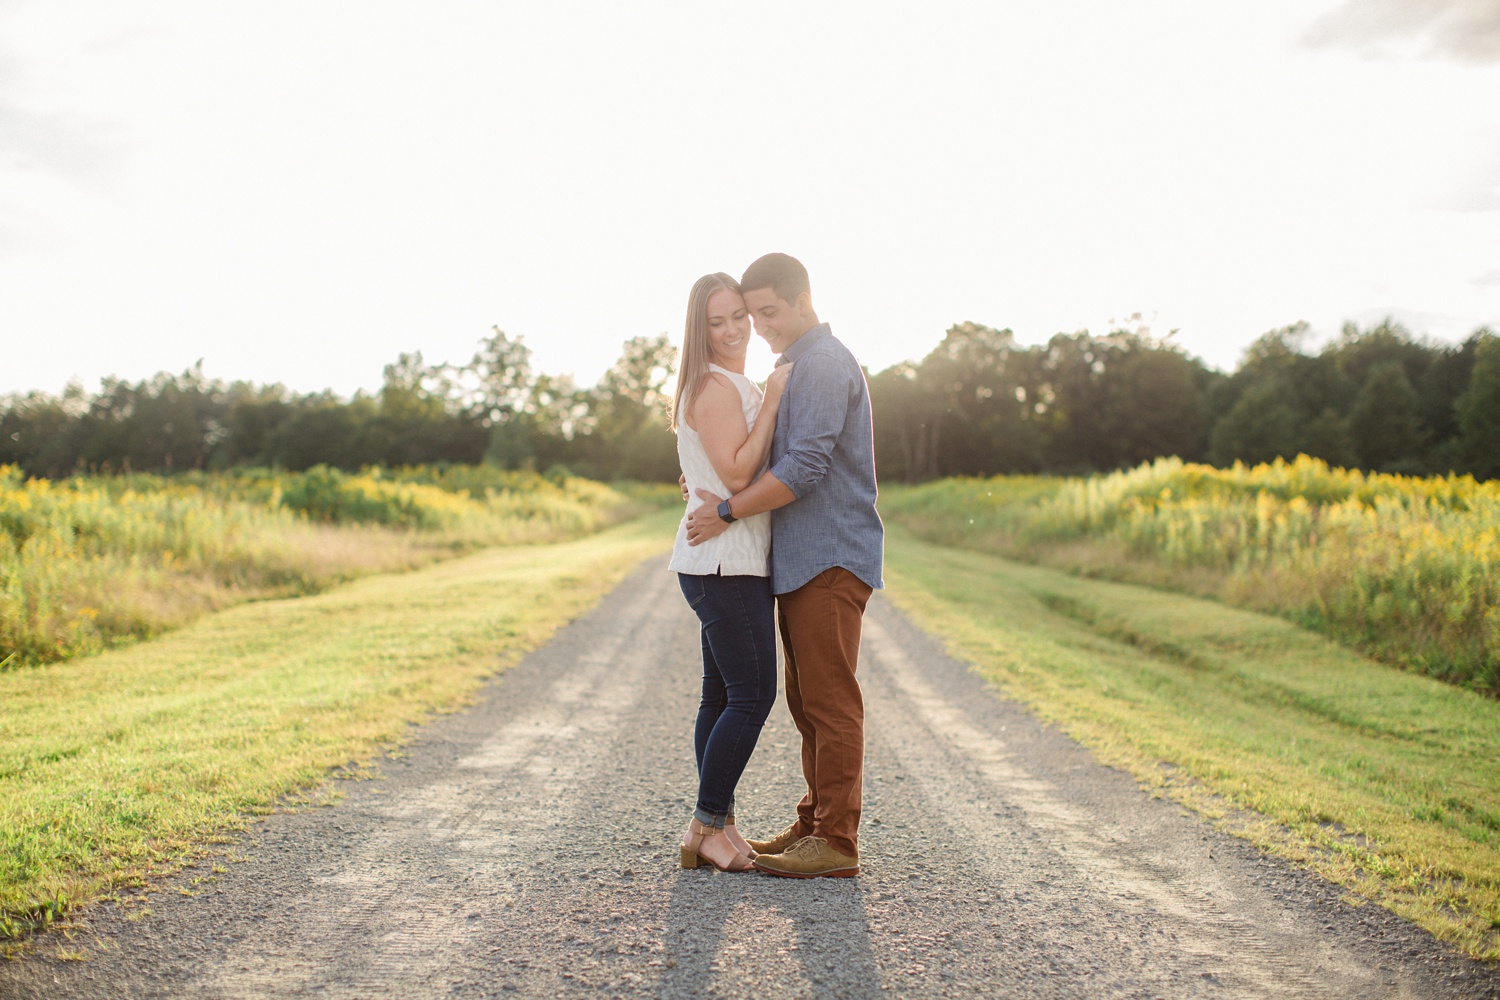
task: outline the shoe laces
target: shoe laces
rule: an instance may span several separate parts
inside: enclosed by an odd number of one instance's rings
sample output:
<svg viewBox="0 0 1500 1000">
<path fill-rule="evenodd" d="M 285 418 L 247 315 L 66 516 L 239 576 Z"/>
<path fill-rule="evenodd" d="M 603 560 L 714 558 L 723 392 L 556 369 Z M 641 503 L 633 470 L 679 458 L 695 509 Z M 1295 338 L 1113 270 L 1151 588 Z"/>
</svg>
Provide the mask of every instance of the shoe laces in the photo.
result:
<svg viewBox="0 0 1500 1000">
<path fill-rule="evenodd" d="M 821 853 L 822 848 L 826 843 L 825 839 L 813 836 L 809 836 L 801 839 L 792 849 L 790 853 L 798 855 L 815 856 Z"/>
</svg>

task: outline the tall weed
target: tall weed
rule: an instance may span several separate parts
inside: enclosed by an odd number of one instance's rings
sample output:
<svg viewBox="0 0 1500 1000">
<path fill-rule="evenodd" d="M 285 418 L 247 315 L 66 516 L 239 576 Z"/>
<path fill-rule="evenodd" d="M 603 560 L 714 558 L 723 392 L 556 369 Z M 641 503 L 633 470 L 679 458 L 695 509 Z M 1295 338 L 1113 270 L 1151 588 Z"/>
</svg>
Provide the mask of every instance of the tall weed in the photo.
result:
<svg viewBox="0 0 1500 1000">
<path fill-rule="evenodd" d="M 929 541 L 980 548 L 1081 571 L 1206 594 L 1236 605 L 1281 614 L 1373 656 L 1494 695 L 1500 693 L 1500 483 L 1455 476 L 1418 478 L 1335 469 L 1304 455 L 1289 463 L 1219 469 L 1166 458 L 1118 473 L 1087 478 L 1050 480 L 1027 477 L 945 481 L 883 492 L 882 511 Z"/>
<path fill-rule="evenodd" d="M 676 491 L 637 489 L 628 493 L 583 480 L 498 470 L 466 473 L 441 469 L 366 470 L 356 475 L 320 467 L 300 474 L 253 470 L 171 477 L 137 475 L 26 481 L 14 467 L 0 467 L 0 669 L 67 659 L 173 628 L 208 610 L 251 599 L 307 593 L 371 572 L 407 569 L 484 545 L 538 543 L 578 537 L 676 497 Z"/>
</svg>

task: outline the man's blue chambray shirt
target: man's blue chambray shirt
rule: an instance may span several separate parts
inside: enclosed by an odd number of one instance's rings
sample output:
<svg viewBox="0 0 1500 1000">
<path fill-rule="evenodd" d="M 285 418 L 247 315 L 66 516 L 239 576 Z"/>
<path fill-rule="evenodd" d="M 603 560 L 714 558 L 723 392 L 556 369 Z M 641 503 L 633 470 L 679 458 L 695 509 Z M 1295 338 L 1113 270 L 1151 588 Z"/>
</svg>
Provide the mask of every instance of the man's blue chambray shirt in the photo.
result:
<svg viewBox="0 0 1500 1000">
<path fill-rule="evenodd" d="M 796 501 L 772 511 L 771 579 L 773 592 L 781 595 L 798 589 L 820 573 L 835 566 L 845 568 L 874 589 L 882 588 L 883 526 L 875 508 L 877 493 L 870 398 L 863 371 L 849 349 L 833 336 L 827 323 L 812 327 L 784 352 L 781 363 L 796 362 L 778 408 L 778 421 L 772 443 L 770 472 L 796 495 Z"/>
</svg>

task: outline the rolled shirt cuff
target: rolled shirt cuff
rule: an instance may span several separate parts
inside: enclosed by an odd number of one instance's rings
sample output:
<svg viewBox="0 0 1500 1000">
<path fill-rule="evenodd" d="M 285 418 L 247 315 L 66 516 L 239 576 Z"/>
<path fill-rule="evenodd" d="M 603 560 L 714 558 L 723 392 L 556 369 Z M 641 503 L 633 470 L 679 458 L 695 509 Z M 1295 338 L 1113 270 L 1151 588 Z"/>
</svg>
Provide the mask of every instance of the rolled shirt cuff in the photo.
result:
<svg viewBox="0 0 1500 1000">
<path fill-rule="evenodd" d="M 792 491 L 799 500 L 819 484 L 823 476 L 809 469 L 790 456 L 785 456 L 769 470 L 770 474 Z"/>
</svg>

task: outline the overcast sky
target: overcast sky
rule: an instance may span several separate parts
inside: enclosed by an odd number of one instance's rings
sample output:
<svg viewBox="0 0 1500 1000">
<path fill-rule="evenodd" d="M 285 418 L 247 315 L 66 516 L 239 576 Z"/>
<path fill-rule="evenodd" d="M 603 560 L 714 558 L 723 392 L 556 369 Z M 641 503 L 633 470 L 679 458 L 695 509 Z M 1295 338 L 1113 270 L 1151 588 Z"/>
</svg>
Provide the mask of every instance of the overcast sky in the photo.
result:
<svg viewBox="0 0 1500 1000">
<path fill-rule="evenodd" d="M 761 252 L 789 251 L 809 266 L 817 310 L 873 371 L 927 353 L 955 321 L 1011 327 L 1024 343 L 1138 314 L 1193 353 L 1226 370 L 1259 333 L 1303 319 L 1327 337 L 1349 319 L 1366 326 L 1389 314 L 1434 339 L 1456 342 L 1484 323 L 1500 328 L 1500 5 L 1491 0 L 1051 0 L 1047 3 L 897 3 L 295 2 L 0 0 L 0 393 L 183 370 L 202 357 L 208 376 L 348 392 L 379 387 L 382 367 L 404 350 L 462 363 L 493 325 L 526 339 L 538 369 L 592 383 L 633 335 L 681 334 L 687 289 L 702 272 L 740 271 Z"/>
</svg>

